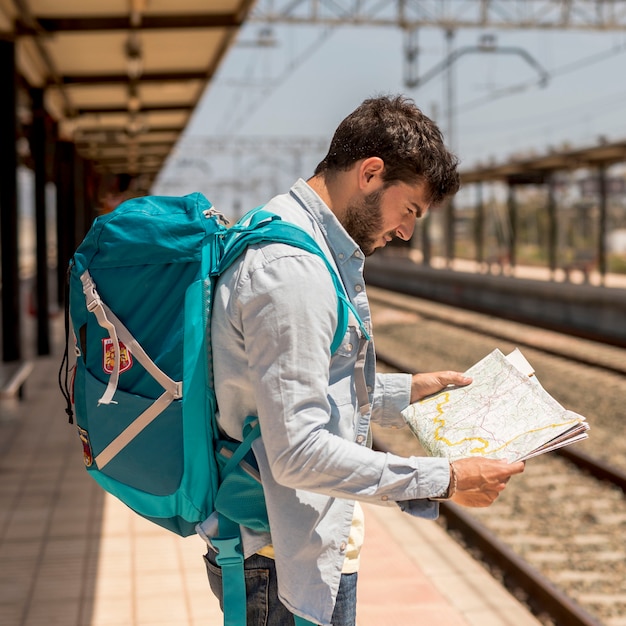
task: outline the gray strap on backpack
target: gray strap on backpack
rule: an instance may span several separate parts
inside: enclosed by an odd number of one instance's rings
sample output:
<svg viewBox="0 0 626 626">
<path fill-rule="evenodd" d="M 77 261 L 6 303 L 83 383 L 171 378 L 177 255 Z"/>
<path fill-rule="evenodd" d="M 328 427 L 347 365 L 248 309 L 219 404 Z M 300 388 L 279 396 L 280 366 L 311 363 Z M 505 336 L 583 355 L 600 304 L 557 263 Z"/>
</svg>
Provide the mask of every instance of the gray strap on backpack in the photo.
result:
<svg viewBox="0 0 626 626">
<path fill-rule="evenodd" d="M 182 382 L 176 382 L 168 376 L 153 362 L 130 332 L 111 310 L 103 301 L 98 293 L 95 283 L 87 270 L 80 276 L 83 287 L 87 309 L 95 315 L 99 325 L 107 331 L 113 343 L 114 357 L 113 368 L 105 391 L 97 404 L 111 404 L 118 385 L 120 365 L 120 351 L 119 344 L 120 340 L 144 368 L 166 391 L 158 398 L 123 431 L 104 448 L 94 459 L 97 465 L 101 469 L 109 462 L 149 424 L 170 405 L 172 401 L 182 397 Z"/>
<path fill-rule="evenodd" d="M 359 345 L 355 367 L 355 389 L 360 413 L 362 416 L 366 415 L 370 412 L 371 408 L 364 370 L 368 344 L 370 339 L 368 331 L 367 336 L 361 331 L 359 334 Z M 352 318 L 352 313 L 349 314 Z"/>
<path fill-rule="evenodd" d="M 109 335 L 113 342 L 114 355 L 114 366 L 106 389 L 98 404 L 110 404 L 117 387 L 119 379 L 120 360 L 119 339 L 127 348 L 137 359 L 146 370 L 163 388 L 174 399 L 182 398 L 182 382 L 177 382 L 172 379 L 159 368 L 145 352 L 140 344 L 100 297 L 95 284 L 87 269 L 80 277 L 85 295 L 87 309 L 95 315 L 100 326 L 108 331 Z"/>
</svg>

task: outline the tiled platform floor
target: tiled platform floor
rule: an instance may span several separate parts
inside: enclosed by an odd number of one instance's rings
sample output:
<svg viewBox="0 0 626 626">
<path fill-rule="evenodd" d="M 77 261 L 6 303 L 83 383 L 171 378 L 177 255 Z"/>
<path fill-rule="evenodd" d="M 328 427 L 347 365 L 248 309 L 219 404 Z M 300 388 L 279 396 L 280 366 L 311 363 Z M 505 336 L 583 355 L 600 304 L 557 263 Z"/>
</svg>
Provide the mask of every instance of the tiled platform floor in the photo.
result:
<svg viewBox="0 0 626 626">
<path fill-rule="evenodd" d="M 197 538 L 179 538 L 139 518 L 113 498 L 104 494 L 85 472 L 74 427 L 67 424 L 57 383 L 58 357 L 39 357 L 27 384 L 23 401 L 0 401 L 0 625 L 7 626 L 216 626 L 223 623 L 218 605 L 209 590 L 202 561 L 203 543 Z M 505 592 L 433 522 L 411 520 L 395 510 L 368 506 L 366 510 L 367 535 L 360 578 L 358 612 L 358 626 L 409 626 L 414 624 L 444 626 L 534 626 L 538 624 L 509 594 Z"/>
</svg>

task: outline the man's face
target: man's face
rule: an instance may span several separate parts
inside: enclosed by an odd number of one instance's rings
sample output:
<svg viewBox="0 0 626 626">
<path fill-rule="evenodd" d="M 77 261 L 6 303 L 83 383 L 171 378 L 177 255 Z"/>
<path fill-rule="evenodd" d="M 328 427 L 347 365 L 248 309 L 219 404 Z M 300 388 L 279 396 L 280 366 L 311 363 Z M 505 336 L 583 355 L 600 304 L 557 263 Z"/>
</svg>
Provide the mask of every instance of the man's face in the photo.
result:
<svg viewBox="0 0 626 626">
<path fill-rule="evenodd" d="M 386 188 L 381 188 L 366 195 L 355 199 L 346 207 L 342 221 L 344 227 L 366 256 L 370 255 L 378 248 L 384 247 L 386 243 L 395 237 L 408 241 L 413 233 L 416 219 L 424 216 L 430 205 L 424 183 L 413 185 L 402 183 L 396 183 Z"/>
</svg>

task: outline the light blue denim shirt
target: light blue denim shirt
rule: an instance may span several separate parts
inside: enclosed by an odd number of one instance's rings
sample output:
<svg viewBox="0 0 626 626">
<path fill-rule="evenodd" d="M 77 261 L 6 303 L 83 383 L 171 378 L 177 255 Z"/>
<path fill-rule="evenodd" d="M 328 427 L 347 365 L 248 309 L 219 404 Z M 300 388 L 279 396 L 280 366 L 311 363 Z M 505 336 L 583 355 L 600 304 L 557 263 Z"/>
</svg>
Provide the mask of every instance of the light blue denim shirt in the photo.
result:
<svg viewBox="0 0 626 626">
<path fill-rule="evenodd" d="M 397 456 L 374 451 L 367 446 L 370 419 L 385 427 L 405 427 L 400 411 L 410 403 L 410 374 L 376 374 L 373 342 L 369 341 L 365 366 L 366 383 L 372 410 L 363 416 L 359 410 L 355 387 L 355 365 L 361 335 L 355 324 L 350 326 L 338 351 L 331 356 L 330 348 L 337 323 L 337 298 L 329 273 L 320 258 L 300 249 L 282 244 L 254 245 L 218 280 L 212 318 L 212 345 L 220 427 L 232 438 L 241 440 L 243 423 L 247 415 L 258 415 L 263 436 L 253 446 L 263 482 L 272 536 L 243 531 L 245 557 L 271 542 L 274 546 L 281 601 L 293 612 L 322 626 L 330 623 L 346 550 L 355 500 L 399 507 L 414 515 L 434 519 L 438 513 L 438 504 L 427 500 L 445 493 L 449 480 L 449 463 L 442 459 Z M 265 208 L 306 229 L 319 243 L 337 267 L 349 297 L 366 326 L 371 332 L 371 317 L 363 277 L 364 255 L 323 201 L 302 179 L 287 194 L 276 196 Z M 197 527 L 199 534 L 208 541 L 218 533 L 214 515 Z"/>
</svg>

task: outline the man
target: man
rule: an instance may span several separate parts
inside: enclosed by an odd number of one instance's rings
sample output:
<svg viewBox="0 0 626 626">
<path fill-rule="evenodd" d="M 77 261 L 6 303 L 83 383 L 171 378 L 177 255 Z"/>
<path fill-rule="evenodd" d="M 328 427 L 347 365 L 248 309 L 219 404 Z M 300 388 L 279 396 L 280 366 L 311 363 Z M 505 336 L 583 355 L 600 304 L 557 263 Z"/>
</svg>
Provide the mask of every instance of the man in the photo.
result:
<svg viewBox="0 0 626 626">
<path fill-rule="evenodd" d="M 463 385 L 472 381 L 458 373 L 376 375 L 371 329 L 371 319 L 363 277 L 363 259 L 395 237 L 410 239 L 417 219 L 459 188 L 456 158 L 445 149 L 439 129 L 408 100 L 402 96 L 368 99 L 339 125 L 326 156 L 307 183 L 299 179 L 288 193 L 272 199 L 265 208 L 309 231 L 335 265 L 364 328 L 353 319 L 339 349 L 331 355 L 330 348 L 337 324 L 337 297 L 327 268 L 319 257 L 294 247 L 275 243 L 253 246 L 221 277 L 216 290 L 212 321 L 212 342 L 220 427 L 228 437 L 241 441 L 244 418 L 258 415 L 262 436 L 253 446 L 266 498 L 271 535 L 242 530 L 247 570 L 248 624 L 290 625 L 294 614 L 324 626 L 354 626 L 356 606 L 356 565 L 363 532 L 359 501 L 398 507 L 410 514 L 433 519 L 439 514 L 436 498 L 447 497 L 465 506 L 486 506 L 493 502 L 512 475 L 523 471 L 524 464 L 472 458 L 449 463 L 439 458 L 404 458 L 371 450 L 367 445 L 370 420 L 389 427 L 405 426 L 400 411 L 411 403 L 450 384 Z M 212 590 L 220 597 L 222 584 L 212 548 L 206 557 Z M 199 528 L 209 543 L 216 530 L 213 517 Z"/>
</svg>

